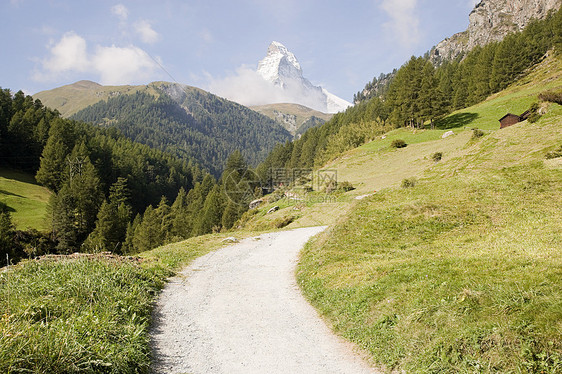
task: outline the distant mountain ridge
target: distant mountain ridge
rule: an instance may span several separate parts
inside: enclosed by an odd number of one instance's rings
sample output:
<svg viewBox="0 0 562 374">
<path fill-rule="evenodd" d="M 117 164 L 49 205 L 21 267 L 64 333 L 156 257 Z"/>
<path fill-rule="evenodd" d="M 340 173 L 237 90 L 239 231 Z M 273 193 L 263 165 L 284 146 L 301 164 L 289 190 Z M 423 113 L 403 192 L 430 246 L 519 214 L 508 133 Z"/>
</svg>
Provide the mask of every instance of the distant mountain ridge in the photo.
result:
<svg viewBox="0 0 562 374">
<path fill-rule="evenodd" d="M 308 129 L 322 124 L 332 118 L 332 114 L 323 113 L 301 105 L 300 104 L 284 103 L 274 104 L 251 106 L 251 109 L 269 117 L 279 123 L 294 136 L 298 136 L 303 133 Z"/>
<path fill-rule="evenodd" d="M 467 30 L 456 34 L 438 43 L 430 52 L 430 59 L 434 64 L 438 64 L 445 60 L 452 60 L 464 54 L 477 46 L 482 46 L 494 41 L 501 41 L 507 34 L 524 29 L 532 19 L 544 19 L 551 10 L 558 10 L 562 4 L 562 0 L 482 0 L 474 7 L 469 16 L 469 25 Z"/>
<path fill-rule="evenodd" d="M 66 117 L 106 127 L 115 127 L 132 140 L 167 151 L 180 157 L 196 160 L 202 166 L 216 176 L 220 175 L 227 157 L 235 151 L 240 150 L 247 161 L 252 165 L 258 165 L 277 143 L 292 139 L 292 135 L 275 121 L 244 106 L 219 97 L 198 88 L 169 82 L 154 82 L 147 85 L 135 86 L 104 86 L 88 81 L 80 81 L 73 84 L 38 93 L 34 97 L 41 100 L 46 106 L 59 110 Z"/>
<path fill-rule="evenodd" d="M 291 93 L 297 103 L 325 113 L 336 113 L 344 110 L 352 104 L 343 99 L 338 97 L 319 86 L 314 86 L 308 79 L 304 77 L 302 69 L 295 55 L 291 52 L 281 43 L 273 41 L 268 48 L 267 54 L 258 64 L 257 73 L 267 81 Z"/>
</svg>

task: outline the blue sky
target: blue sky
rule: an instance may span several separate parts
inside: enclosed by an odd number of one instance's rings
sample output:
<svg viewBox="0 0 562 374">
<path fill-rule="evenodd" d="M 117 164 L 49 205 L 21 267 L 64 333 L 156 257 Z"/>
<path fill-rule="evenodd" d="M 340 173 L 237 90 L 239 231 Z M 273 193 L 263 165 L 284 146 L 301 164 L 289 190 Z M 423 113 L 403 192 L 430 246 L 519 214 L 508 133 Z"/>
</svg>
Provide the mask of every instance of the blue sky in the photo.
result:
<svg viewBox="0 0 562 374">
<path fill-rule="evenodd" d="M 2 46 L 0 86 L 15 91 L 22 89 L 29 94 L 85 79 L 104 84 L 143 84 L 157 80 L 175 81 L 207 89 L 230 83 L 244 69 L 255 69 L 259 60 L 264 57 L 271 40 L 279 41 L 297 56 L 305 76 L 312 82 L 349 101 L 372 78 L 401 65 L 412 55 L 421 55 L 444 38 L 465 29 L 475 0 L 357 0 L 353 1 L 321 0 L 185 0 L 86 1 L 64 0 L 1 0 L 0 42 Z"/>
</svg>

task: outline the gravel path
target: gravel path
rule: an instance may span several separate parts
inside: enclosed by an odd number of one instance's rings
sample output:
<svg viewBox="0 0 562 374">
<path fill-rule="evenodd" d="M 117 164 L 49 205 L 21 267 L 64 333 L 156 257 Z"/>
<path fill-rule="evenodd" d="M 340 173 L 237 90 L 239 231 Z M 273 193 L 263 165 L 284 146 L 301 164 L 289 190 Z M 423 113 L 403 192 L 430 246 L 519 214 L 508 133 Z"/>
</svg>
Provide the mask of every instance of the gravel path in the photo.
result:
<svg viewBox="0 0 562 374">
<path fill-rule="evenodd" d="M 325 227 L 314 227 L 261 235 L 224 248 L 200 258 L 169 283 L 160 296 L 155 312 L 155 322 L 152 332 L 152 347 L 155 358 L 153 373 L 229 373 L 374 373 L 373 369 L 354 354 L 348 343 L 333 335 L 302 295 L 293 276 L 299 252 L 310 237 L 322 231 Z"/>
</svg>

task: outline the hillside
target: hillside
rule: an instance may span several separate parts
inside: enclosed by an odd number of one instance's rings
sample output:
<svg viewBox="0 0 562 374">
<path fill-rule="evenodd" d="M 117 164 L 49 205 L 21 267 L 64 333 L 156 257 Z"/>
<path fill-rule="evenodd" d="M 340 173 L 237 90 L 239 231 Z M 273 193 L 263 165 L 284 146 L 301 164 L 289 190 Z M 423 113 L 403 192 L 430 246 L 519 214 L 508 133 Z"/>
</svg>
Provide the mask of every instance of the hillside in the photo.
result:
<svg viewBox="0 0 562 374">
<path fill-rule="evenodd" d="M 17 229 L 22 230 L 30 228 L 38 230 L 43 230 L 46 226 L 46 222 L 47 204 L 51 195 L 50 191 L 44 187 L 38 185 L 32 175 L 4 168 L 0 168 L 0 202 L 6 204 Z"/>
<path fill-rule="evenodd" d="M 271 150 L 275 144 L 291 139 L 291 135 L 276 122 L 241 105 L 226 100 L 194 87 L 164 82 L 155 82 L 145 86 L 104 87 L 91 82 L 82 81 L 71 85 L 40 93 L 34 96 L 73 119 L 87 122 L 106 127 L 115 127 L 132 140 L 169 152 L 185 159 L 192 160 L 201 165 L 218 177 L 228 156 L 239 149 L 251 165 L 259 163 Z"/>
<path fill-rule="evenodd" d="M 337 157 L 321 168 L 337 172 L 337 182 L 351 182 L 356 189 L 350 192 L 338 191 L 330 197 L 316 191 L 306 194 L 297 189 L 286 198 L 269 204 L 254 213 L 246 227 L 259 228 L 274 227 L 277 222 L 290 222 L 287 228 L 330 223 L 331 228 L 308 246 L 302 255 L 297 279 L 308 298 L 329 321 L 336 332 L 359 345 L 379 365 L 408 372 L 538 372 L 553 373 L 561 371 L 562 345 L 562 288 L 559 281 L 562 267 L 562 193 L 562 158 L 545 159 L 547 152 L 562 148 L 562 105 L 544 102 L 539 105 L 547 112 L 535 124 L 527 121 L 499 130 L 499 118 L 508 112 L 521 113 L 545 90 L 562 90 L 562 60 L 550 57 L 537 66 L 523 79 L 479 104 L 453 113 L 438 124 L 442 129 L 398 129 Z M 408 147 L 396 149 L 389 146 L 394 139 L 405 139 Z M 282 208 L 274 213 L 265 214 L 274 204 Z M 443 155 L 438 162 L 433 157 L 437 151 Z M 481 136 L 475 135 L 474 127 L 483 130 Z M 450 129 L 456 134 L 441 138 Z"/>
<path fill-rule="evenodd" d="M 95 82 L 83 80 L 74 83 L 46 91 L 42 91 L 32 95 L 35 99 L 39 99 L 45 106 L 59 111 L 66 118 L 70 117 L 86 107 L 119 95 L 129 95 L 137 92 L 146 90 L 153 95 L 158 95 L 157 91 L 146 86 L 132 86 L 128 85 L 122 86 L 103 86 Z"/>
<path fill-rule="evenodd" d="M 332 118 L 332 114 L 322 113 L 299 104 L 285 103 L 280 104 L 272 104 L 255 106 L 251 106 L 249 108 L 274 120 L 282 126 L 294 136 L 297 136 L 304 133 L 308 129 L 322 124 Z"/>
</svg>

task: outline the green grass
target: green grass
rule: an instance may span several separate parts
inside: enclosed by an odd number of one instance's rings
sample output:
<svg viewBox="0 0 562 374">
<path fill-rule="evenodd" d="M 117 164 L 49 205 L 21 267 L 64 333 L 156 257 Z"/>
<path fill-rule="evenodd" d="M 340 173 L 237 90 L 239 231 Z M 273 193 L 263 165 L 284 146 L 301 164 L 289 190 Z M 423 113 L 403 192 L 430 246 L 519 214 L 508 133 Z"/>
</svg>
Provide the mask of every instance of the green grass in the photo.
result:
<svg viewBox="0 0 562 374">
<path fill-rule="evenodd" d="M 46 225 L 45 218 L 47 205 L 51 194 L 46 188 L 39 186 L 31 175 L 16 171 L 0 168 L 0 202 L 7 204 L 12 217 L 12 219 L 17 228 L 23 230 L 29 228 L 40 230 L 44 230 Z"/>
<path fill-rule="evenodd" d="M 102 256 L 84 257 L 57 257 L 53 259 L 23 261 L 17 265 L 0 271 L 0 373 L 148 373 L 150 364 L 149 329 L 152 308 L 158 292 L 164 285 L 167 278 L 196 258 L 224 245 L 222 240 L 233 233 L 222 233 L 199 237 L 168 245 L 140 254 L 140 258 L 106 257 Z M 256 233 L 236 233 L 237 238 L 250 236 Z"/>
<path fill-rule="evenodd" d="M 471 141 L 470 132 L 450 140 L 430 141 L 392 152 L 382 151 L 385 156 L 403 162 L 408 150 L 429 157 L 429 147 L 441 152 L 443 144 L 464 142 L 454 154 L 445 151 L 443 160 L 421 170 L 416 187 L 384 189 L 358 205 L 337 225 L 306 247 L 298 269 L 298 280 L 306 296 L 333 325 L 335 331 L 364 348 L 374 361 L 387 368 L 419 373 L 510 373 L 533 372 L 557 373 L 562 371 L 562 218 L 562 170 L 559 163 L 546 167 L 545 154 L 558 146 L 562 137 L 562 106 L 552 105 L 549 113 L 535 124 L 522 123 Z M 344 170 L 346 163 L 354 165 L 365 154 L 357 151 L 338 165 Z"/>
<path fill-rule="evenodd" d="M 30 372 L 37 373 L 147 373 L 150 362 L 148 329 L 153 298 L 164 283 L 164 279 L 169 273 L 155 263 L 141 266 L 132 261 L 112 260 L 100 258 L 87 258 L 52 261 L 26 261 L 0 274 L 0 371 L 6 373 Z"/>
</svg>

